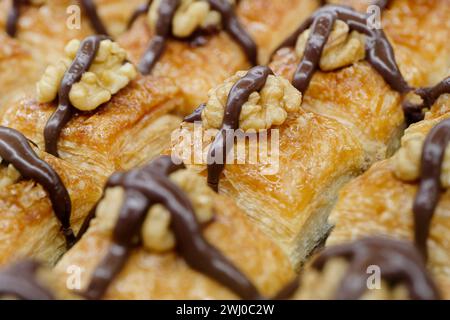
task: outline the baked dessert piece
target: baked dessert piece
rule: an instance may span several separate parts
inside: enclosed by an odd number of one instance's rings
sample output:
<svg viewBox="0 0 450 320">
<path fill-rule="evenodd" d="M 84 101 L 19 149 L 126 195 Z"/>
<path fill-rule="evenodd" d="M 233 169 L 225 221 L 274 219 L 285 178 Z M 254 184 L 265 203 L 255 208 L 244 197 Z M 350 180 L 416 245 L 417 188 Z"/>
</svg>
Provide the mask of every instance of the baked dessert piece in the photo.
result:
<svg viewBox="0 0 450 320">
<path fill-rule="evenodd" d="M 386 234 L 396 238 L 413 240 L 424 258 L 428 257 L 428 267 L 435 277 L 444 298 L 450 298 L 450 264 L 448 231 L 450 227 L 448 216 L 447 168 L 448 164 L 446 153 L 448 135 L 449 113 L 438 116 L 428 112 L 427 119 L 410 127 L 402 139 L 402 147 L 393 158 L 376 164 L 367 172 L 347 185 L 341 193 L 337 204 L 330 216 L 330 220 L 335 226 L 326 244 L 332 245 L 349 241 L 369 235 Z M 448 95 L 439 99 L 448 106 Z"/>
<path fill-rule="evenodd" d="M 397 146 L 402 127 L 401 102 L 406 95 L 411 92 L 414 86 L 424 86 L 433 85 L 444 77 L 448 71 L 448 62 L 445 58 L 448 54 L 448 29 L 440 27 L 434 34 L 435 23 L 445 24 L 446 15 L 440 13 L 449 9 L 444 4 L 436 2 L 432 5 L 406 4 L 399 4 L 397 9 L 397 1 L 392 1 L 392 5 L 383 13 L 381 22 L 386 31 L 370 28 L 371 16 L 342 6 L 328 5 L 315 12 L 312 17 L 299 27 L 281 46 L 274 56 L 270 66 L 276 74 L 282 75 L 293 82 L 294 86 L 304 94 L 304 109 L 334 118 L 350 127 L 364 142 L 368 165 L 389 155 Z M 406 15 L 405 10 L 413 13 L 406 23 L 423 25 L 423 40 L 416 40 L 415 28 L 407 28 L 403 25 L 389 25 L 389 21 L 398 21 L 398 15 Z M 424 118 L 420 110 L 405 108 L 406 121 L 410 123 Z M 356 91 L 347 89 L 366 86 L 371 95 L 369 104 L 366 95 L 361 95 Z M 416 68 L 413 58 L 421 61 L 429 61 L 433 67 L 431 71 L 422 64 L 420 68 Z M 436 55 L 430 56 L 426 43 L 431 43 L 436 49 Z M 370 126 L 360 119 L 371 119 Z M 319 47 L 315 48 L 315 40 L 319 41 Z M 401 39 L 402 43 L 396 46 L 395 42 Z M 380 91 L 374 93 L 372 88 Z M 401 33 L 401 37 L 394 36 Z"/>
<path fill-rule="evenodd" d="M 101 195 L 101 188 L 102 178 L 98 174 L 54 157 L 44 152 L 29 141 L 20 133 L 10 128 L 0 127 L 0 156 L 2 160 L 0 174 L 0 266 L 13 262 L 25 257 L 36 257 L 49 264 L 53 264 L 67 248 L 73 245 L 77 233 L 84 220 Z"/>
<path fill-rule="evenodd" d="M 102 33 L 103 28 L 111 35 L 116 36 L 125 30 L 127 22 L 135 7 L 142 1 L 138 0 L 123 1 L 119 0 L 102 0 L 98 1 L 86 0 L 9 0 L 0 2 L 0 107 L 7 107 L 9 101 L 16 100 L 33 91 L 35 83 L 40 77 L 46 66 L 57 61 L 62 57 L 63 49 L 68 41 L 75 38 L 80 39 L 94 33 Z"/>
<path fill-rule="evenodd" d="M 204 1 L 178 0 L 154 1 L 152 5 L 141 11 L 147 13 L 140 16 L 132 24 L 131 29 L 119 39 L 119 43 L 131 53 L 131 60 L 136 63 L 144 74 L 150 73 L 156 76 L 168 76 L 179 86 L 187 103 L 179 111 L 185 115 L 193 111 L 197 105 L 207 100 L 207 91 L 238 71 L 247 69 L 256 62 L 256 51 L 260 63 L 266 63 L 271 52 L 290 32 L 318 6 L 318 1 L 314 0 L 305 1 L 301 0 L 274 1 L 268 0 L 246 0 L 236 1 L 235 8 L 231 0 L 223 1 L 212 0 Z M 161 15 L 162 10 L 166 13 Z"/>
<path fill-rule="evenodd" d="M 115 43 L 100 36 L 90 36 L 82 41 L 72 40 L 65 48 L 66 57 L 48 67 L 37 85 L 37 101 L 33 99 L 25 100 L 13 105 L 5 112 L 0 121 L 1 124 L 19 130 L 45 150 L 54 155 L 59 155 L 69 162 L 97 172 L 106 178 L 117 169 L 132 167 L 158 154 L 163 147 L 169 143 L 170 132 L 179 125 L 179 118 L 167 113 L 183 102 L 178 89 L 169 79 L 138 76 L 135 67 L 126 60 L 126 52 Z"/>
<path fill-rule="evenodd" d="M 448 24 L 448 17 L 450 13 L 450 2 L 446 0 L 441 1 L 405 0 L 334 0 L 326 2 L 351 6 L 362 12 L 367 12 L 367 5 L 372 4 L 380 5 L 384 9 L 381 14 L 381 24 L 394 49 L 396 59 L 402 74 L 410 85 L 415 87 L 432 86 L 439 82 L 443 77 L 447 76 L 450 63 L 447 58 L 450 51 L 450 46 L 447 40 L 450 35 Z M 374 15 L 374 11 L 369 9 L 369 14 Z"/>
<path fill-rule="evenodd" d="M 92 299 L 216 299 L 244 298 L 251 299 L 274 296 L 280 288 L 294 278 L 293 270 L 281 250 L 251 224 L 230 199 L 212 192 L 205 183 L 204 179 L 176 164 L 167 156 L 162 156 L 140 168 L 112 175 L 106 185 L 103 199 L 97 206 L 96 217 L 83 237 L 57 264 L 55 271 L 64 282 L 67 277 L 66 268 L 71 265 L 77 265 L 85 270 L 79 295 Z"/>
<path fill-rule="evenodd" d="M 212 188 L 234 199 L 239 207 L 253 219 L 272 240 L 281 246 L 296 267 L 324 237 L 329 229 L 326 219 L 340 187 L 352 178 L 360 174 L 365 165 L 364 152 L 361 142 L 346 126 L 331 118 L 305 111 L 302 106 L 302 96 L 286 79 L 272 75 L 270 68 L 257 66 L 246 72 L 238 73 L 210 92 L 209 101 L 192 115 L 173 136 L 172 154 L 182 158 L 184 163 L 208 177 L 208 182 Z M 231 142 L 237 137 L 236 146 Z M 190 123 L 198 120 L 203 123 Z"/>
<path fill-rule="evenodd" d="M 391 239 L 386 237 L 368 237 L 352 242 L 330 247 L 326 249 L 316 257 L 305 269 L 301 277 L 299 289 L 290 297 L 294 299 L 328 299 L 351 300 L 358 299 L 381 300 L 403 300 L 407 299 L 420 300 L 435 300 L 440 298 L 439 289 L 426 268 L 421 256 L 415 247 L 410 242 Z"/>
</svg>

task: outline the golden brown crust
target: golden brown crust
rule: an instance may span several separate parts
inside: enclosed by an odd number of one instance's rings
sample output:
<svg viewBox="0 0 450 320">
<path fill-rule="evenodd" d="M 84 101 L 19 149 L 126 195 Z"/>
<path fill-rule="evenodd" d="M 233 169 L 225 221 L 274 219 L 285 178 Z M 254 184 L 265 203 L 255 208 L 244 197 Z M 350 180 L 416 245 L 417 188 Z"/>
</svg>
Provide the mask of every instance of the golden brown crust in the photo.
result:
<svg viewBox="0 0 450 320">
<path fill-rule="evenodd" d="M 350 241 L 370 235 L 387 235 L 398 238 L 413 240 L 413 219 L 412 206 L 417 189 L 417 183 L 406 183 L 395 177 L 393 160 L 391 159 L 376 164 L 367 172 L 347 185 L 340 194 L 338 202 L 330 216 L 330 221 L 336 225 L 327 241 L 327 245 L 332 245 Z M 447 189 L 441 197 L 431 224 L 431 233 L 428 241 L 429 253 L 429 268 L 436 277 L 444 298 L 450 298 L 450 270 L 449 266 L 450 256 L 449 238 L 450 222 L 448 215 L 450 208 L 450 194 Z M 415 125 L 409 129 L 409 133 L 418 132 L 427 132 L 439 121 L 450 117 L 450 113 L 434 121 L 424 121 Z"/>
<path fill-rule="evenodd" d="M 151 73 L 157 76 L 168 76 L 179 86 L 186 100 L 186 104 L 178 110 L 184 114 L 188 114 L 207 99 L 207 92 L 230 76 L 241 70 L 247 70 L 250 66 L 246 57 L 238 44 L 229 37 L 227 33 L 223 32 L 210 37 L 206 45 L 194 48 L 185 42 L 170 40 L 163 55 Z M 317 1 L 313 0 L 304 1 L 298 0 L 277 1 L 267 0 L 242 0 L 238 6 L 237 13 L 244 27 L 254 39 L 258 46 L 260 53 L 260 62 L 266 62 L 270 54 L 285 37 L 317 7 Z M 133 62 L 137 63 L 146 49 L 153 34 L 148 25 L 146 19 L 142 16 L 133 26 L 131 30 L 119 38 L 120 45 L 129 51 Z"/>
<path fill-rule="evenodd" d="M 294 278 L 294 274 L 289 262 L 280 249 L 254 227 L 238 209 L 232 201 L 222 196 L 215 195 L 214 199 L 216 215 L 214 221 L 207 225 L 204 232 L 206 239 L 215 246 L 253 281 L 262 294 L 268 297 L 275 295 L 284 285 Z M 233 299 L 237 298 L 233 293 L 213 280 L 189 267 L 180 256 L 173 252 L 162 254 L 150 253 L 139 247 L 129 257 L 124 268 L 110 286 L 104 299 Z M 106 234 L 96 225 L 94 220 L 89 230 L 77 245 L 63 257 L 56 267 L 56 272 L 60 274 L 60 279 L 65 282 L 67 275 L 66 270 L 69 265 L 76 265 L 85 269 L 82 278 L 82 288 L 86 287 L 93 270 L 105 253 L 110 243 L 110 235 Z"/>
<path fill-rule="evenodd" d="M 60 231 L 60 224 L 55 216 L 47 193 L 42 186 L 30 180 L 24 180 L 0 189 L 0 266 L 27 257 L 33 257 L 41 260 L 49 264 L 54 264 L 65 250 L 65 241 Z M 71 222 L 73 229 L 77 232 L 85 218 L 100 196 L 102 191 L 101 187 L 104 181 L 102 177 L 47 154 L 41 153 L 42 159 L 50 164 L 60 176 L 69 193 L 72 205 Z"/>
<path fill-rule="evenodd" d="M 77 113 L 63 130 L 58 145 L 62 158 L 74 164 L 78 164 L 107 176 L 116 170 L 131 167 L 126 162 L 135 163 L 138 158 L 140 162 L 150 159 L 141 156 L 149 157 L 158 153 L 164 145 L 169 143 L 170 132 L 177 127 L 181 119 L 173 117 L 168 122 L 156 121 L 159 117 L 168 113 L 183 101 L 179 96 L 179 90 L 168 79 L 145 77 L 131 82 L 127 87 L 116 94 L 110 101 L 93 112 Z M 20 131 L 44 149 L 43 130 L 48 119 L 56 108 L 56 104 L 38 104 L 32 100 L 25 100 L 10 107 L 0 119 L 0 124 Z M 142 150 L 148 150 L 149 154 L 141 154 Z M 148 144 L 152 141 L 157 141 L 154 146 Z M 164 139 L 163 143 L 157 139 Z"/>
<path fill-rule="evenodd" d="M 333 203 L 337 190 L 349 179 L 359 174 L 364 162 L 362 147 L 358 139 L 346 128 L 335 120 L 305 111 L 301 111 L 289 118 L 279 129 L 279 144 L 280 154 L 278 166 L 273 166 L 276 170 L 270 175 L 264 174 L 263 169 L 268 168 L 262 164 L 227 164 L 220 182 L 220 191 L 236 201 L 237 205 L 257 223 L 269 237 L 282 247 L 289 256 L 293 264 L 297 266 L 324 236 L 328 230 L 326 219 L 327 213 Z M 192 133 L 193 126 L 186 123 L 185 128 Z M 204 170 L 206 166 L 195 166 L 200 170 Z M 209 150 L 205 143 L 204 151 Z M 202 158 L 196 153 L 198 159 Z"/>
<path fill-rule="evenodd" d="M 47 65 L 59 60 L 63 55 L 63 49 L 68 41 L 75 38 L 80 40 L 89 35 L 94 33 L 88 18 L 82 14 L 79 27 L 69 27 L 72 21 L 67 9 L 72 5 L 79 5 L 79 1 L 73 0 L 47 0 L 45 5 L 37 6 L 24 6 L 21 10 L 16 37 L 12 38 L 5 33 L 5 26 L 8 12 L 12 1 L 1 1 L 0 6 L 0 109 L 6 106 L 11 99 L 16 100 L 26 94 L 33 92 L 35 84 L 41 76 Z M 129 18 L 134 10 L 143 1 L 139 0 L 122 1 L 118 0 L 96 0 L 98 12 L 110 33 L 115 36 L 123 32 Z"/>
</svg>

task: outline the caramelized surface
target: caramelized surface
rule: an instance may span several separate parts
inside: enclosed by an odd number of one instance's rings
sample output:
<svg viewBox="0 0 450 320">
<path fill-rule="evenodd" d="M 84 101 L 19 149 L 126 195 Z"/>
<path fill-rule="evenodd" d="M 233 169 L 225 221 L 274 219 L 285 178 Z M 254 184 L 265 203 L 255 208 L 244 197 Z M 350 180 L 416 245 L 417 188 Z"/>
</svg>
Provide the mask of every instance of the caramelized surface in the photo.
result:
<svg viewBox="0 0 450 320">
<path fill-rule="evenodd" d="M 253 282 L 263 295 L 268 297 L 272 296 L 293 278 L 294 274 L 288 260 L 277 246 L 255 228 L 238 209 L 232 201 L 222 196 L 214 196 L 215 219 L 205 227 L 204 234 L 207 240 L 216 247 L 239 268 Z M 148 252 L 139 247 L 130 255 L 124 268 L 110 286 L 104 299 L 233 299 L 237 298 L 233 293 L 213 280 L 191 269 L 174 251 L 162 254 Z M 56 267 L 56 271 L 61 275 L 60 280 L 64 283 L 67 276 L 66 270 L 69 265 L 76 265 L 85 269 L 82 279 L 82 288 L 86 287 L 93 270 L 105 253 L 110 243 L 110 234 L 106 234 L 94 220 L 88 232 L 74 248 L 66 254 Z"/>
<path fill-rule="evenodd" d="M 60 233 L 60 225 L 53 212 L 52 206 L 46 191 L 38 184 L 30 180 L 24 180 L 0 189 L 0 266 L 5 265 L 26 257 L 34 257 L 50 264 L 54 263 L 65 250 L 65 239 Z M 70 164 L 45 153 L 41 153 L 42 159 L 50 164 L 60 176 L 69 193 L 72 204 L 72 210 L 71 221 L 73 229 L 77 232 L 88 213 L 101 196 L 104 178 L 92 172 L 88 172 L 79 167 Z"/>
</svg>

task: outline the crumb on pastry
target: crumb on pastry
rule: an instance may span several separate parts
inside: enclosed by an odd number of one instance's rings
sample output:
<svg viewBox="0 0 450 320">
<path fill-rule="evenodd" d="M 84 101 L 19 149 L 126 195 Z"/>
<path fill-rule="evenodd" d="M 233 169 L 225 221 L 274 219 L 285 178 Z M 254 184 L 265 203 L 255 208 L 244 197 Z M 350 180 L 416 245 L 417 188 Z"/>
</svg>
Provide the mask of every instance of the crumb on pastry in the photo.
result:
<svg viewBox="0 0 450 320">
<path fill-rule="evenodd" d="M 365 58 L 365 36 L 357 31 L 351 31 L 348 25 L 344 21 L 338 20 L 334 24 L 333 29 L 325 46 L 319 64 L 321 70 L 325 71 L 329 71 L 350 65 Z M 299 36 L 296 44 L 295 51 L 298 57 L 303 57 L 307 41 L 310 34 L 310 29 L 308 29 Z"/>
<path fill-rule="evenodd" d="M 335 298 L 336 294 L 339 289 L 341 282 L 350 264 L 344 259 L 340 258 L 336 258 L 325 264 L 323 271 L 319 271 L 311 267 L 305 269 L 301 279 L 301 285 L 293 298 L 295 299 L 306 300 L 312 299 L 317 300 L 331 300 Z M 361 296 L 361 300 L 403 300 L 409 298 L 408 292 L 403 285 L 399 285 L 392 287 L 385 281 L 381 279 L 379 288 L 369 289 Z M 369 272 L 368 277 L 371 275 Z"/>
<path fill-rule="evenodd" d="M 420 169 L 423 146 L 426 138 L 426 134 L 419 132 L 407 132 L 411 130 L 407 130 L 406 133 L 402 139 L 402 145 L 394 157 L 394 173 L 396 177 L 404 181 L 412 182 L 420 178 Z M 444 188 L 450 187 L 450 148 L 447 148 L 445 154 L 441 175 L 441 183 Z"/>
<path fill-rule="evenodd" d="M 187 37 L 200 27 L 206 28 L 212 26 L 219 28 L 221 27 L 221 15 L 216 11 L 211 9 L 209 3 L 203 0 L 181 0 L 180 4 L 174 16 L 172 23 L 172 33 L 177 37 Z M 162 0 L 155 0 L 150 7 L 148 14 L 148 19 L 149 25 L 153 28 L 155 27 L 158 19 L 158 11 Z M 235 0 L 227 0 L 233 4 L 234 4 Z"/>
<path fill-rule="evenodd" d="M 170 180 L 179 186 L 188 196 L 191 202 L 198 220 L 201 223 L 205 223 L 211 220 L 213 216 L 213 203 L 212 192 L 202 177 L 191 171 L 187 170 L 178 170 L 170 175 Z M 161 205 L 154 205 L 149 210 L 142 228 L 142 235 L 143 245 L 149 250 L 159 252 L 169 251 L 175 247 L 175 237 L 173 233 L 170 229 L 171 217 L 169 212 Z M 124 198 L 124 192 L 122 187 L 115 187 L 106 189 L 104 199 L 99 203 L 96 214 L 99 220 L 98 226 L 106 231 L 110 231 L 114 229 Z"/>
<path fill-rule="evenodd" d="M 134 66 L 130 63 L 126 62 L 127 54 L 118 44 L 110 40 L 102 40 L 98 52 L 93 62 L 88 71 L 84 73 L 80 81 L 74 84 L 71 89 L 69 95 L 69 99 L 73 106 L 80 110 L 85 111 L 93 110 L 102 104 L 110 100 L 113 95 L 123 88 L 133 79 L 137 76 L 137 72 Z M 56 97 L 63 77 L 75 57 L 80 45 L 80 41 L 75 39 L 68 43 L 65 49 L 66 56 L 54 65 L 48 66 L 39 82 L 37 84 L 37 96 L 38 102 L 44 103 L 53 101 Z"/>
<path fill-rule="evenodd" d="M 11 185 L 15 183 L 20 179 L 21 175 L 15 168 L 12 164 L 8 164 L 7 166 L 1 166 L 0 171 L 0 188 L 2 188 Z M 1 157 L 0 159 L 0 163 L 2 161 Z"/>
<path fill-rule="evenodd" d="M 289 81 L 280 76 L 269 75 L 265 85 L 260 92 L 253 92 L 250 96 L 248 101 L 243 104 L 240 116 L 239 127 L 244 131 L 252 129 L 255 130 L 268 129 L 273 126 L 283 124 L 287 118 L 289 112 L 294 112 L 299 111 L 302 100 L 302 95 Z M 222 84 L 210 90 L 208 94 L 209 98 L 207 103 L 202 113 L 203 126 L 208 129 L 211 128 L 219 129 L 222 124 L 226 105 L 229 93 L 236 82 L 246 74 L 246 72 L 240 71 L 233 76 L 229 78 Z"/>
</svg>

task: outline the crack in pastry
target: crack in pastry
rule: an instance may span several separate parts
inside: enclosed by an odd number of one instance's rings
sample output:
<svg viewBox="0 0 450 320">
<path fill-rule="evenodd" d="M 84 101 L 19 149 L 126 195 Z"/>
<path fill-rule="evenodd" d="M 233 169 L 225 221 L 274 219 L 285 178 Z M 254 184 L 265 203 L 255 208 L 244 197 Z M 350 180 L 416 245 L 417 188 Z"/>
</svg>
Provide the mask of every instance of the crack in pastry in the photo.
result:
<svg viewBox="0 0 450 320">
<path fill-rule="evenodd" d="M 21 7 L 29 4 L 38 5 L 44 4 L 46 0 L 12 0 L 12 6 L 8 15 L 6 27 L 6 31 L 10 37 L 15 37 L 17 30 L 17 24 L 20 17 L 20 13 Z M 97 34 L 108 35 L 105 27 L 103 23 L 99 17 L 97 12 L 96 5 L 90 0 L 79 0 L 82 7 L 90 21 L 92 26 Z"/>
<path fill-rule="evenodd" d="M 115 187 L 120 186 L 125 189 L 125 197 L 116 226 L 113 233 L 113 242 L 107 254 L 94 272 L 89 285 L 83 295 L 89 299 L 100 299 L 107 289 L 109 284 L 123 267 L 144 222 L 148 209 L 155 204 L 162 204 L 171 214 L 171 224 L 177 244 L 177 251 L 182 255 L 189 266 L 215 279 L 245 299 L 255 299 L 260 297 L 258 291 L 250 281 L 224 256 L 203 237 L 200 225 L 189 200 L 179 188 L 179 187 L 168 179 L 168 175 L 184 167 L 183 165 L 175 165 L 169 157 L 163 156 L 153 161 L 145 167 L 132 170 L 126 173 L 117 173 L 110 177 L 106 187 Z"/>
<path fill-rule="evenodd" d="M 298 90 L 304 94 L 309 85 L 313 75 L 317 69 L 328 39 L 333 30 L 334 23 L 338 20 L 345 22 L 351 30 L 364 34 L 366 37 L 366 59 L 380 74 L 393 89 L 403 94 L 412 90 L 403 77 L 397 65 L 392 47 L 383 30 L 370 28 L 367 21 L 367 15 L 359 13 L 348 7 L 333 5 L 328 5 L 318 10 L 289 37 L 280 45 L 277 51 L 282 48 L 294 46 L 299 36 L 311 27 L 311 33 L 306 44 L 304 54 L 302 59 L 296 70 L 292 83 Z"/>
<path fill-rule="evenodd" d="M 89 36 L 80 43 L 76 40 L 69 43 L 65 50 L 70 53 L 73 60 L 68 67 L 61 63 L 57 67 L 50 66 L 37 86 L 39 102 L 49 102 L 53 100 L 58 90 L 58 106 L 56 111 L 49 119 L 44 130 L 46 151 L 58 157 L 57 142 L 62 129 L 71 118 L 74 112 L 74 107 L 82 111 L 87 110 L 92 110 L 111 99 L 112 95 L 116 93 L 127 85 L 130 81 L 136 77 L 136 72 L 132 64 L 125 62 L 126 52 L 117 45 L 104 36 Z"/>
<path fill-rule="evenodd" d="M 299 290 L 290 298 L 299 299 L 331 299 L 344 300 L 367 299 L 391 299 L 434 300 L 440 299 L 440 293 L 433 279 L 427 270 L 421 255 L 413 245 L 407 241 L 397 240 L 385 237 L 367 237 L 348 243 L 329 247 L 319 254 L 304 271 L 300 280 L 301 284 Z M 369 290 L 368 279 L 372 274 L 367 272 L 371 266 L 377 266 L 380 271 L 380 286 L 373 290 Z"/>
<path fill-rule="evenodd" d="M 39 281 L 38 276 L 39 269 L 42 268 L 41 264 L 33 260 L 25 260 L 16 263 L 0 271 L 0 297 L 9 297 L 26 300 L 54 300 L 55 298 L 54 294 Z"/>
<path fill-rule="evenodd" d="M 179 11 L 183 7 L 184 2 L 180 0 L 162 0 L 160 1 L 154 1 L 149 8 L 149 13 L 150 19 L 154 21 L 155 36 L 152 40 L 147 50 L 144 54 L 139 64 L 139 69 L 141 73 L 145 75 L 150 74 L 154 66 L 164 52 L 167 39 L 171 35 L 182 38 L 190 35 L 197 27 L 196 22 L 185 31 L 188 26 L 184 25 L 177 29 L 175 24 L 181 23 Z M 207 18 L 210 8 L 221 15 L 222 26 L 241 47 L 244 51 L 249 61 L 254 65 L 256 64 L 257 54 L 256 44 L 243 28 L 236 16 L 233 5 L 229 1 L 215 0 L 209 0 L 205 1 L 197 1 L 191 4 L 194 11 L 194 20 L 200 19 L 203 24 L 204 20 L 208 24 Z M 156 9 L 158 18 L 154 18 Z M 189 24 L 192 20 L 188 17 Z M 196 17 L 198 13 L 201 17 Z M 190 10 L 191 6 L 186 9 Z"/>
<path fill-rule="evenodd" d="M 70 248 L 76 240 L 70 224 L 71 209 L 71 200 L 69 194 L 60 177 L 53 169 L 50 165 L 38 157 L 34 151 L 30 146 L 26 138 L 19 131 L 4 127 L 0 127 L 0 155 L 3 161 L 14 166 L 23 178 L 27 179 L 31 179 L 42 185 L 47 191 L 52 204 L 53 210 L 56 216 L 60 222 L 62 227 L 62 232 L 65 237 L 67 247 Z"/>
</svg>

